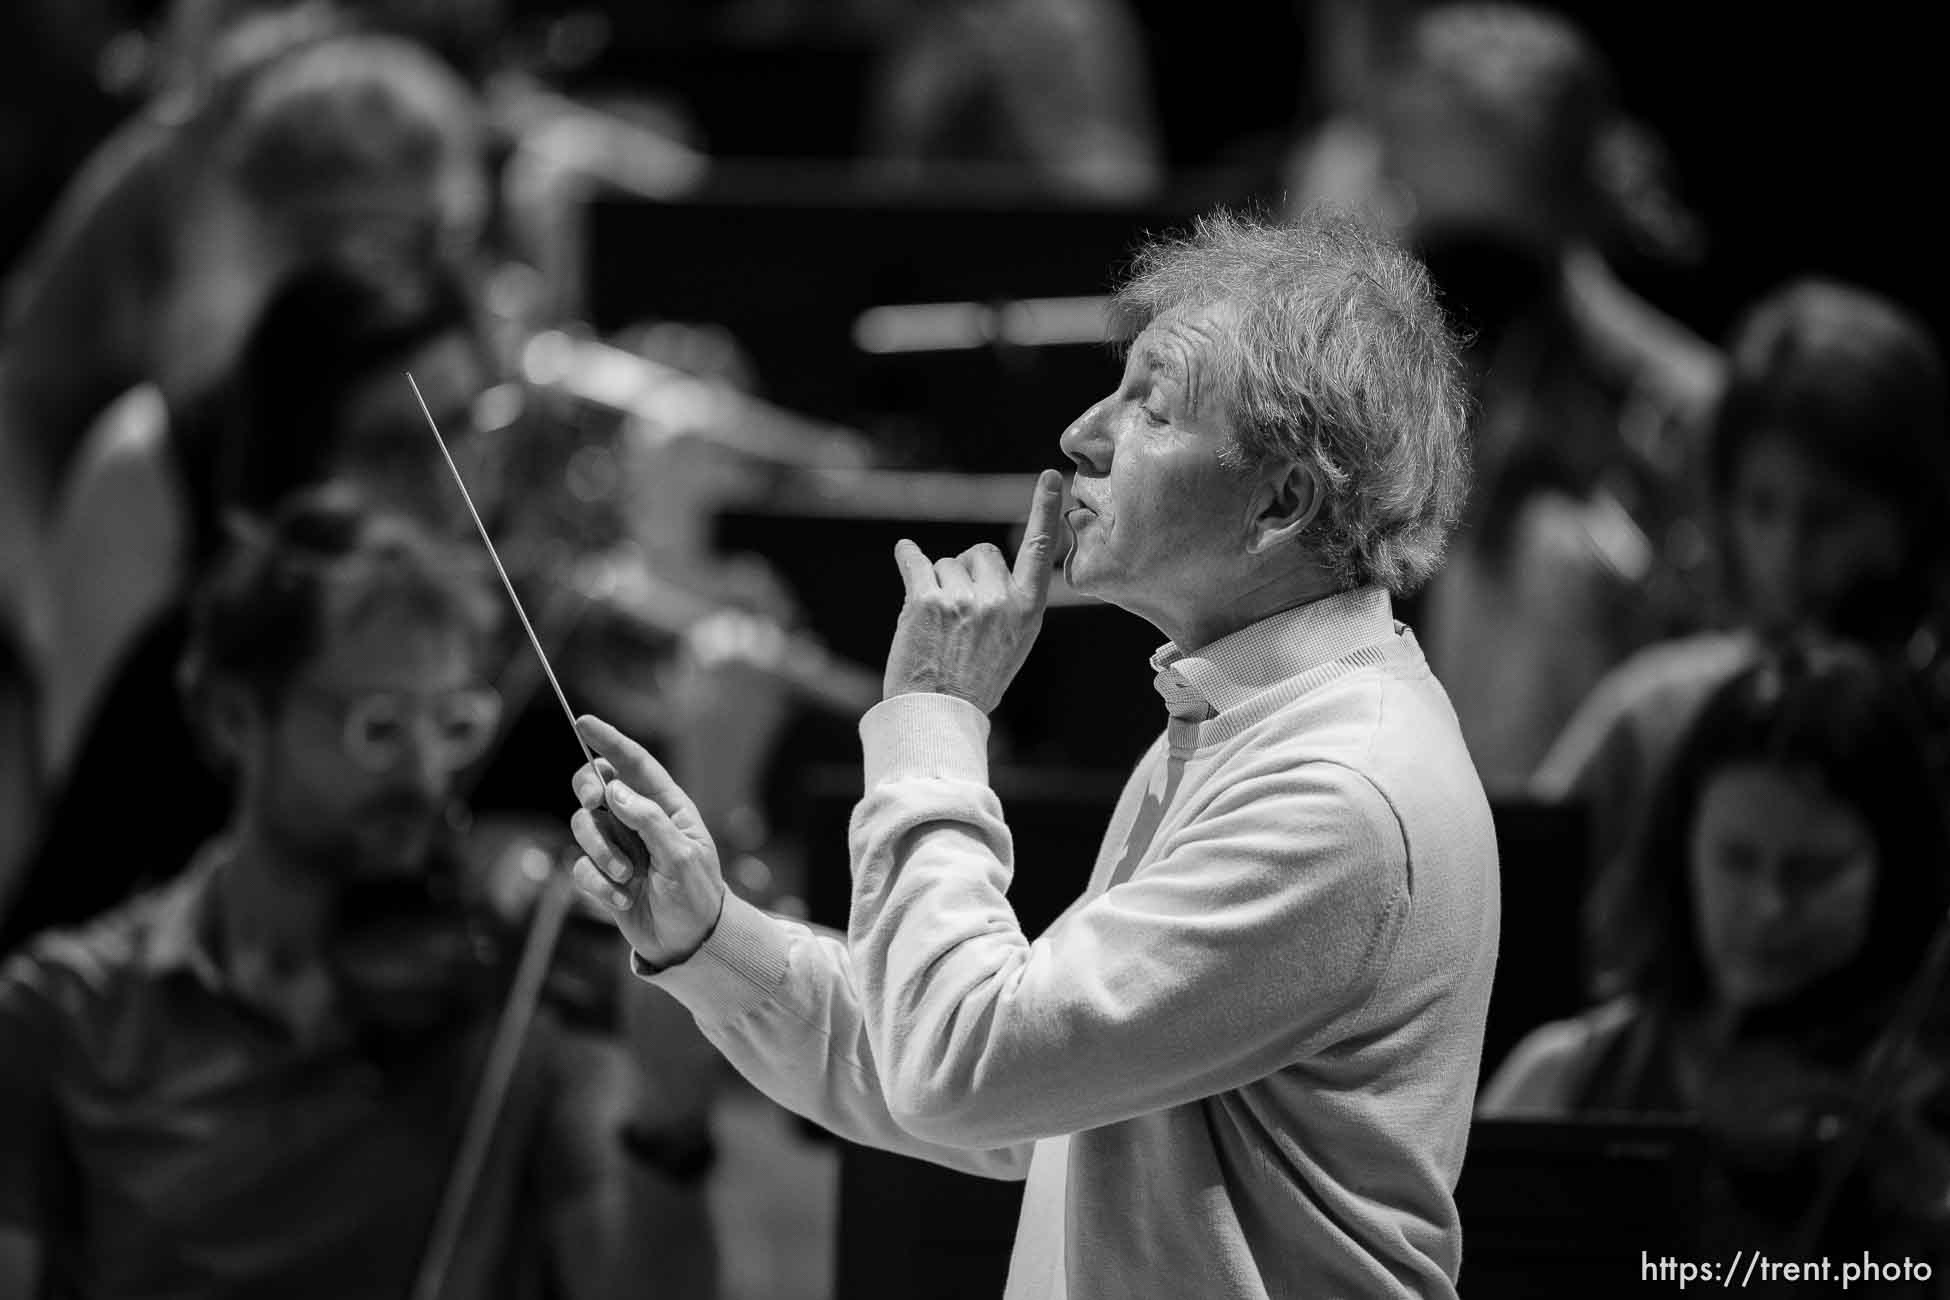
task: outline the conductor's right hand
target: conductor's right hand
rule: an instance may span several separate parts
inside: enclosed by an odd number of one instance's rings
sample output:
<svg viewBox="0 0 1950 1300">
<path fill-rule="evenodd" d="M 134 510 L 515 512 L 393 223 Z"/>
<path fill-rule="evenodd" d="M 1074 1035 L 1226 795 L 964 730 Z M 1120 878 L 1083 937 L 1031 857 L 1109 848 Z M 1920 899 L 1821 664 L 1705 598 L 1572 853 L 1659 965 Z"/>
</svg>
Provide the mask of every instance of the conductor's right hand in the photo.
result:
<svg viewBox="0 0 1950 1300">
<path fill-rule="evenodd" d="M 641 958 L 659 969 L 690 958 L 712 934 L 722 910 L 726 890 L 715 845 L 693 801 L 643 747 L 601 720 L 587 714 L 576 721 L 577 730 L 599 756 L 597 765 L 579 768 L 573 781 L 580 807 L 570 825 L 585 855 L 573 867 L 576 884 L 606 909 Z M 605 839 L 592 810 L 606 804 L 622 826 L 611 834 L 635 834 L 646 848 L 649 870 L 643 873 Z"/>
</svg>

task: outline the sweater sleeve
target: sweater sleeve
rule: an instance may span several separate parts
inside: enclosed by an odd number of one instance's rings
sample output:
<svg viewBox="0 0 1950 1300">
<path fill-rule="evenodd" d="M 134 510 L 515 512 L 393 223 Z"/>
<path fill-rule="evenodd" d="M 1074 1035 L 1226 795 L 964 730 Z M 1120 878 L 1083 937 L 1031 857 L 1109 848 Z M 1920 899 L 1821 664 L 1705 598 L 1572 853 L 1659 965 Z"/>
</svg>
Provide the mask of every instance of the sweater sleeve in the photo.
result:
<svg viewBox="0 0 1950 1300">
<path fill-rule="evenodd" d="M 698 952 L 681 964 L 653 972 L 633 953 L 632 970 L 667 991 L 691 1011 L 703 1033 L 747 1079 L 774 1101 L 849 1140 L 996 1179 L 1025 1178 L 1031 1149 L 1027 1144 L 979 1150 L 931 1143 L 912 1134 L 891 1117 L 867 1036 L 860 996 L 845 946 L 836 936 L 766 913 L 728 892 L 717 927 Z"/>
<path fill-rule="evenodd" d="M 1393 811 L 1367 779 L 1338 764 L 1267 761 L 1237 774 L 1130 879 L 1074 908 L 1031 944 L 1004 898 L 1012 869 L 1011 839 L 987 779 L 977 711 L 940 695 L 886 701 L 863 719 L 868 789 L 853 818 L 854 899 L 848 941 L 863 998 L 868 1036 L 892 1115 L 911 1133 L 945 1145 L 985 1148 L 1077 1132 L 1242 1086 L 1276 1071 L 1354 1029 L 1395 948 L 1408 908 L 1407 848 Z"/>
</svg>

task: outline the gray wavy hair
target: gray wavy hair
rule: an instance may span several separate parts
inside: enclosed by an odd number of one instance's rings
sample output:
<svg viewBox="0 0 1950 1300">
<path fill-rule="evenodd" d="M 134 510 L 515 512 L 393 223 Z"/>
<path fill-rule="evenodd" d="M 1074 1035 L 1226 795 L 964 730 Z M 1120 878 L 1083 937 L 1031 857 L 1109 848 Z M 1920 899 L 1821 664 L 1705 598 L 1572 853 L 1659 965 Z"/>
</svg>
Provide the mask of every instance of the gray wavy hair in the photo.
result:
<svg viewBox="0 0 1950 1300">
<path fill-rule="evenodd" d="M 1400 595 L 1414 590 L 1437 570 L 1468 490 L 1468 397 L 1459 359 L 1460 340 L 1435 302 L 1429 277 L 1419 262 L 1369 226 L 1343 213 L 1318 207 L 1287 223 L 1219 209 L 1198 219 L 1189 233 L 1152 240 L 1140 251 L 1112 303 L 1113 333 L 1127 343 L 1158 317 L 1188 308 L 1226 307 L 1217 323 L 1229 343 L 1211 358 L 1237 439 L 1226 460 L 1241 471 L 1277 462 L 1311 466 L 1326 497 L 1303 541 L 1343 589 L 1375 582 Z"/>
</svg>

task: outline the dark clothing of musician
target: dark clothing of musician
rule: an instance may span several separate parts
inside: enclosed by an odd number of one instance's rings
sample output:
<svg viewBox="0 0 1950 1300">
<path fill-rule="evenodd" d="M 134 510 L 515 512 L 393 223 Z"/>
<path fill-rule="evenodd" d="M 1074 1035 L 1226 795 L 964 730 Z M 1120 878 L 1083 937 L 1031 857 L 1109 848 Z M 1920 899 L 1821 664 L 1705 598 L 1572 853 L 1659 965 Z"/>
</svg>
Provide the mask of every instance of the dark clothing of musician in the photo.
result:
<svg viewBox="0 0 1950 1300">
<path fill-rule="evenodd" d="M 1520 1043 L 1482 1092 L 1479 1115 L 1534 1119 L 1606 1113 L 1699 1118 L 1708 1140 L 1700 1209 L 1707 1251 L 1789 1246 L 1790 1235 L 1818 1189 L 1822 1168 L 1843 1136 L 1816 1117 L 1843 1097 L 1844 1070 L 1813 1065 L 1825 1044 L 1801 1044 L 1799 1052 L 1756 1036 L 1704 1053 L 1674 1014 L 1642 999 L 1622 996 L 1575 1018 L 1541 1026 Z M 1904 1188 L 1929 1184 L 1931 1161 L 1940 1165 L 1950 1145 L 1950 1090 L 1943 1087 L 1943 1061 L 1910 1074 L 1933 1089 L 1935 1097 L 1874 1122 L 1856 1172 L 1839 1196 L 1818 1248 L 1839 1260 L 1867 1250 L 1879 1258 L 1931 1259 L 1940 1278 L 1950 1266 L 1942 1218 L 1917 1214 Z M 1944 1291 L 1926 1287 L 1889 1293 L 1940 1296 Z"/>
<path fill-rule="evenodd" d="M 35 851 L 22 873 L 18 892 L 0 916 L 0 954 L 10 953 L 44 930 L 86 923 L 141 889 L 168 879 L 151 873 L 175 870 L 224 824 L 231 802 L 231 783 L 203 754 L 174 683 L 189 629 L 189 601 L 180 597 L 153 621 L 130 650 L 107 689 L 60 793 L 48 800 Z M 123 783 L 122 775 L 154 768 L 167 755 L 168 783 Z M 103 816 L 94 792 L 117 787 L 121 807 L 115 816 Z"/>
<path fill-rule="evenodd" d="M 170 885 L 130 901 L 85 929 L 44 935 L 0 971 L 0 1221 L 39 1236 L 53 1295 L 166 1297 L 277 1296 L 283 1300 L 405 1294 L 432 1223 L 493 1023 L 485 1014 L 446 1019 L 442 1028 L 384 1052 L 340 1022 L 310 1043 L 279 1019 L 226 964 L 212 883 L 225 864 L 220 844 L 209 849 Z M 461 1234 L 447 1295 L 516 1298 L 540 1294 L 545 1208 L 587 1191 L 600 1169 L 593 1126 L 576 1118 L 569 1099 L 568 1038 L 545 1013 L 531 1032 Z"/>
</svg>

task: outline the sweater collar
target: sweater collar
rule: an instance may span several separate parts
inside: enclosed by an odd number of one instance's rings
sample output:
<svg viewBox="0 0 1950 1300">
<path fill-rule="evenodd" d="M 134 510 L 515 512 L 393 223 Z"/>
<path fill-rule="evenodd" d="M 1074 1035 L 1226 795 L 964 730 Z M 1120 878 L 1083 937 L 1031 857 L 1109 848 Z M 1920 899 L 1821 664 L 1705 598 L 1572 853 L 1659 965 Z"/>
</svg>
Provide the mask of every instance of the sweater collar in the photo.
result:
<svg viewBox="0 0 1950 1300">
<path fill-rule="evenodd" d="M 1394 630 L 1391 600 L 1385 587 L 1365 586 L 1309 602 L 1259 620 L 1189 655 L 1169 641 L 1151 657 L 1155 685 L 1173 717 L 1195 722 L 1215 717 L 1272 687 L 1388 637 Z"/>
</svg>

